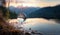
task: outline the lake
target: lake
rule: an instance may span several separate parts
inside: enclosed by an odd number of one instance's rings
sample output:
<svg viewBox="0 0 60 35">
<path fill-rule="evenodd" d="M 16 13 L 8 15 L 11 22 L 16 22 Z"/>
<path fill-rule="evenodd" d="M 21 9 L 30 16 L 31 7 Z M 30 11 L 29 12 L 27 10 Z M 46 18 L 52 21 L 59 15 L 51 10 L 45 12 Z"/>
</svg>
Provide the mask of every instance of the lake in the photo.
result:
<svg viewBox="0 0 60 35">
<path fill-rule="evenodd" d="M 20 25 L 26 30 L 29 30 L 30 27 L 31 29 L 44 34 L 45 35 L 60 35 L 60 23 L 59 23 L 52 19 L 49 20 L 41 18 L 28 18 L 28 20 L 27 18 L 25 22 L 23 22 L 22 26 L 21 24 L 17 23 L 17 24 L 14 23 L 15 28 L 16 27 L 20 27 Z M 17 20 L 18 23 L 18 20 L 16 19 L 15 18 L 14 21 L 15 23 L 16 21 Z M 20 18 L 20 20 L 21 20 L 21 19 Z"/>
<path fill-rule="evenodd" d="M 27 19 L 26 24 L 23 24 L 23 27 L 27 30 L 29 30 L 30 27 L 32 30 L 37 30 L 39 32 L 43 33 L 45 35 L 60 35 L 60 24 L 51 20 L 47 21 L 49 20 L 43 19 Z"/>
</svg>

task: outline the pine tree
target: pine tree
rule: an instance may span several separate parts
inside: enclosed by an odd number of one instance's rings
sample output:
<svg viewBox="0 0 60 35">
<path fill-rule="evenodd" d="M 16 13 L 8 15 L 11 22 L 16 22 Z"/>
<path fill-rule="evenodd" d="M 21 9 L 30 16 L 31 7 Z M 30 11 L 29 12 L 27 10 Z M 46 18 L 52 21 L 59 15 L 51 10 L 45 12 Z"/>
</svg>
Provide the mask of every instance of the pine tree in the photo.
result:
<svg viewBox="0 0 60 35">
<path fill-rule="evenodd" d="M 10 15 L 9 14 L 9 10 L 10 0 L 9 0 L 8 5 L 8 9 L 6 13 L 6 19 L 8 20 Z"/>
<path fill-rule="evenodd" d="M 10 15 L 9 12 L 9 10 L 7 10 L 6 15 L 6 19 L 8 20 Z"/>
</svg>

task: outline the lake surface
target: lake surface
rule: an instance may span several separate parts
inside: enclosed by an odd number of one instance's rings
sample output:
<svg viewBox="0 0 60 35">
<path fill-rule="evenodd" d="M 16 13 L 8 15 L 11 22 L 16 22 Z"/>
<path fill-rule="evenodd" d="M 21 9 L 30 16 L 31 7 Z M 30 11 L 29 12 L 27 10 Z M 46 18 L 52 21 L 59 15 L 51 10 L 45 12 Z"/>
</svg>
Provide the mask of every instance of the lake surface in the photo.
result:
<svg viewBox="0 0 60 35">
<path fill-rule="evenodd" d="M 25 23 L 24 21 L 22 25 L 25 30 L 29 30 L 30 27 L 32 30 L 35 30 L 39 32 L 44 34 L 45 35 L 60 35 L 60 23 L 58 23 L 54 20 L 50 19 L 52 20 L 49 20 L 41 18 L 28 18 L 30 19 L 26 19 Z M 16 28 L 17 26 L 20 27 L 20 24 L 19 23 L 17 24 L 14 23 Z M 20 18 L 20 20 L 21 20 L 21 19 Z"/>
<path fill-rule="evenodd" d="M 36 22 L 38 21 L 33 22 L 35 20 L 32 19 L 30 20 L 34 20 L 30 22 L 31 21 L 27 22 L 29 23 L 23 24 L 23 27 L 27 30 L 29 30 L 30 27 L 32 30 L 37 30 L 39 32 L 43 33 L 45 35 L 60 35 L 60 24 L 56 23 L 48 22 L 50 23 L 46 22 L 44 24 L 44 20 L 43 22 Z"/>
</svg>

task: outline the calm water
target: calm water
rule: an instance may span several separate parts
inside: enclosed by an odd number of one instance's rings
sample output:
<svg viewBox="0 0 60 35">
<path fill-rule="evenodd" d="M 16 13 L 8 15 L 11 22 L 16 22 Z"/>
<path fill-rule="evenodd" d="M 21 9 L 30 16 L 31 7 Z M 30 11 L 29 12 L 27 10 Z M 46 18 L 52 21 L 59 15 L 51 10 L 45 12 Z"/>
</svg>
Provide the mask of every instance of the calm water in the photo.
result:
<svg viewBox="0 0 60 35">
<path fill-rule="evenodd" d="M 45 35 L 60 35 L 60 24 L 53 20 L 48 20 L 41 18 L 34 18 L 30 19 L 31 18 L 28 19 L 24 22 L 22 26 L 23 26 L 24 29 L 29 30 L 30 27 L 32 30 L 35 30 L 39 32 L 44 34 Z M 20 24 L 15 24 L 15 26 L 20 26 Z"/>
<path fill-rule="evenodd" d="M 42 23 L 38 22 L 40 23 L 27 23 L 22 26 L 27 30 L 29 30 L 30 27 L 32 30 L 37 30 L 39 32 L 43 33 L 45 35 L 60 35 L 60 24 L 56 23 L 55 24 L 51 23 Z"/>
</svg>

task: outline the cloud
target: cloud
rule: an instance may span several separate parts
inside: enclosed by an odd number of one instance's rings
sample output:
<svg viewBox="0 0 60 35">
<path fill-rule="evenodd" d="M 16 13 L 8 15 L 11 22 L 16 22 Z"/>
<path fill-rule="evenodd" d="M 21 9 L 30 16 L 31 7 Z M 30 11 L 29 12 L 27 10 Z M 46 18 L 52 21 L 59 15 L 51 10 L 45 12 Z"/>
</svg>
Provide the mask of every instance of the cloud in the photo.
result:
<svg viewBox="0 0 60 35">
<path fill-rule="evenodd" d="M 38 0 L 40 1 L 51 2 L 59 2 L 60 0 Z"/>
<path fill-rule="evenodd" d="M 60 0 L 37 0 L 36 1 L 37 6 L 42 7 L 53 6 L 60 4 L 60 1 L 59 3 Z"/>
<path fill-rule="evenodd" d="M 29 3 L 33 2 L 33 4 L 34 4 L 38 7 L 42 7 L 53 6 L 60 4 L 60 1 L 59 3 L 60 0 L 30 0 L 32 1 L 28 2 Z"/>
<path fill-rule="evenodd" d="M 21 3 L 19 4 L 24 3 L 23 5 L 28 3 L 29 4 L 25 6 L 28 6 L 30 3 L 31 5 L 30 6 L 34 5 L 36 7 L 42 7 L 53 6 L 60 4 L 60 0 L 17 0 L 13 0 L 14 4 L 16 1 L 19 3 L 17 4 Z M 12 2 L 11 4 L 13 4 Z M 16 5 L 16 4 L 15 3 L 15 5 Z"/>
</svg>

